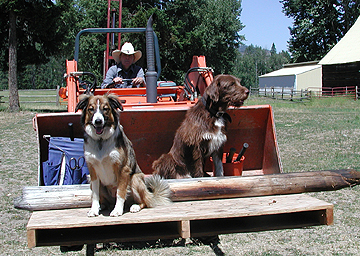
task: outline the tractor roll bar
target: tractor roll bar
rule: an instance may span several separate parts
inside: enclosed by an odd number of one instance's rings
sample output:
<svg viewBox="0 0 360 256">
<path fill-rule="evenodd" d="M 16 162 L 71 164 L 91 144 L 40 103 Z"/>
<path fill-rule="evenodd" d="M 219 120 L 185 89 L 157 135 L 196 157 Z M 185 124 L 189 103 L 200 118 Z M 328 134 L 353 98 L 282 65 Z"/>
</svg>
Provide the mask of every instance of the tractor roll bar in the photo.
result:
<svg viewBox="0 0 360 256">
<path fill-rule="evenodd" d="M 74 59 L 77 63 L 79 59 L 79 51 L 80 37 L 82 34 L 89 33 L 139 33 L 146 32 L 146 28 L 88 28 L 80 31 L 77 35 L 75 39 L 75 44 Z M 157 36 L 154 31 L 153 33 L 155 57 L 155 58 L 157 70 L 157 77 L 158 79 L 161 73 L 161 67 L 160 56 L 158 40 Z"/>
</svg>

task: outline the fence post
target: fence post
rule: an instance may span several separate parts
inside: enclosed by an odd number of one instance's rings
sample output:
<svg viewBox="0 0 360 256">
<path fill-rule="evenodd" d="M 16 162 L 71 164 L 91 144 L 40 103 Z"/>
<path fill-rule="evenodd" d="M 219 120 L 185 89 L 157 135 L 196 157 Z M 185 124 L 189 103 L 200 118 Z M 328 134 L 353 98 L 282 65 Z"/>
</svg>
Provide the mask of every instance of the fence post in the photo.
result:
<svg viewBox="0 0 360 256">
<path fill-rule="evenodd" d="M 60 87 L 61 86 L 57 85 L 56 92 L 56 106 L 59 106 L 60 102 L 59 95 L 59 91 Z"/>
<path fill-rule="evenodd" d="M 291 89 L 290 100 L 291 101 L 293 101 L 293 91 L 295 90 Z"/>
<path fill-rule="evenodd" d="M 267 95 L 267 88 L 265 84 L 264 93 L 265 98 Z"/>
<path fill-rule="evenodd" d="M 271 90 L 272 98 L 274 98 L 274 87 L 271 87 Z"/>
<path fill-rule="evenodd" d="M 358 86 L 355 86 L 355 100 L 358 100 Z"/>
</svg>

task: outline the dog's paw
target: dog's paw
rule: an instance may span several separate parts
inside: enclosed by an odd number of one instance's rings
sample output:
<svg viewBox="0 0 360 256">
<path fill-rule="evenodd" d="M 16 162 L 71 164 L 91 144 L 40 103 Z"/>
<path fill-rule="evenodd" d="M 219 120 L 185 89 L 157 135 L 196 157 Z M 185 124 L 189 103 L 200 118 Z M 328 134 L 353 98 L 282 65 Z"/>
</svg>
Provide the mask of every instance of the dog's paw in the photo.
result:
<svg viewBox="0 0 360 256">
<path fill-rule="evenodd" d="M 88 217 L 95 217 L 99 215 L 99 209 L 95 209 L 91 208 L 87 214 Z"/>
<path fill-rule="evenodd" d="M 136 204 L 133 204 L 130 208 L 130 212 L 133 213 L 139 212 L 141 209 L 140 205 Z"/>
<path fill-rule="evenodd" d="M 123 209 L 118 209 L 114 208 L 112 212 L 110 214 L 111 217 L 117 217 L 122 215 L 123 213 Z"/>
</svg>

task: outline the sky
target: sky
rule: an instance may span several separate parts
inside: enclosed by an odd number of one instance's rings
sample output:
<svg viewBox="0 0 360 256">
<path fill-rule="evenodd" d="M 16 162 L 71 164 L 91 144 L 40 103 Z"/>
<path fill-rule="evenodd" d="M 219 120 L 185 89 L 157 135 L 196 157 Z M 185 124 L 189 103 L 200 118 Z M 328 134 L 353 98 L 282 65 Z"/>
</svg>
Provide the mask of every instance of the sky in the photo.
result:
<svg viewBox="0 0 360 256">
<path fill-rule="evenodd" d="M 277 0 L 242 0 L 242 10 L 240 19 L 245 28 L 240 31 L 240 34 L 245 36 L 246 41 L 242 41 L 246 45 L 254 44 L 252 45 L 260 47 L 271 50 L 272 43 L 275 43 L 276 50 L 279 52 L 283 50 L 287 51 L 287 42 L 290 37 L 290 33 L 288 27 L 292 25 L 293 20 L 287 17 L 282 12 L 282 4 Z"/>
</svg>

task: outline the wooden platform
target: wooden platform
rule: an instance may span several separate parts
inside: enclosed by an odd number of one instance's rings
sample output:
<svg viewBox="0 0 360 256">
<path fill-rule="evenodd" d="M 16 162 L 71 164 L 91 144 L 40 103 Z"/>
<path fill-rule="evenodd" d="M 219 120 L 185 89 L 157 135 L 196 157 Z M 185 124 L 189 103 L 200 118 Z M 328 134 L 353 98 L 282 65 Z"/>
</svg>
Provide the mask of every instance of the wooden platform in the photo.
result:
<svg viewBox="0 0 360 256">
<path fill-rule="evenodd" d="M 137 213 L 126 213 L 119 217 L 110 217 L 104 212 L 101 216 L 91 218 L 87 217 L 88 208 L 39 211 L 33 212 L 27 226 L 28 245 L 30 248 L 40 246 L 91 244 L 103 242 L 123 242 L 159 239 L 164 239 L 196 237 L 200 236 L 244 232 L 249 232 L 302 227 L 317 225 L 331 225 L 333 221 L 333 205 L 318 199 L 302 194 L 255 197 L 228 199 L 195 201 L 177 202 L 169 206 L 145 209 Z"/>
</svg>

